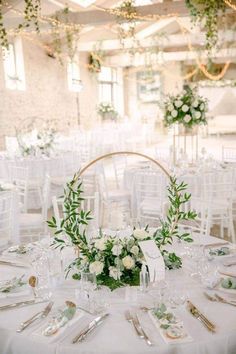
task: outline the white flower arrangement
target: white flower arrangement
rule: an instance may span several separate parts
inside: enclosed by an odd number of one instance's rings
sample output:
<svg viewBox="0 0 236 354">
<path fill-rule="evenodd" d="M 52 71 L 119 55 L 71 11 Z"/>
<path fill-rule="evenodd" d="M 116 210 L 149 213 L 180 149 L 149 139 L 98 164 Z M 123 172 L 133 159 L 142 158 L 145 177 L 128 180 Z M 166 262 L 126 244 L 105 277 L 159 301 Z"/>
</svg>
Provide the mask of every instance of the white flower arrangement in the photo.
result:
<svg viewBox="0 0 236 354">
<path fill-rule="evenodd" d="M 118 286 L 127 284 L 134 285 L 138 285 L 139 281 L 139 274 L 141 269 L 142 263 L 144 260 L 142 252 L 139 246 L 139 241 L 146 239 L 150 239 L 152 236 L 147 230 L 141 229 L 135 229 L 131 237 L 122 239 L 118 239 L 117 236 L 113 237 L 100 234 L 98 238 L 93 239 L 89 242 L 83 243 L 83 247 L 80 247 L 80 253 L 76 263 L 77 268 L 81 271 L 89 271 L 96 274 L 98 284 L 103 284 L 108 286 L 112 289 Z"/>
<path fill-rule="evenodd" d="M 18 133 L 16 135 L 21 155 L 24 156 L 42 156 L 40 155 L 50 156 L 50 155 L 54 148 L 55 138 L 55 131 L 51 129 L 47 129 L 49 130 L 44 130 L 40 132 L 37 132 L 37 130 L 33 130 L 30 134 L 25 135 L 25 136 Z"/>
<path fill-rule="evenodd" d="M 104 102 L 100 103 L 97 110 L 98 114 L 102 116 L 104 118 L 105 115 L 109 113 L 114 118 L 116 118 L 118 114 L 117 112 L 111 103 L 107 102 Z"/>
<path fill-rule="evenodd" d="M 192 89 L 188 87 L 176 96 L 169 96 L 164 103 L 164 122 L 166 126 L 170 126 L 174 124 L 182 124 L 186 127 L 190 128 L 196 125 L 207 124 L 206 113 L 208 109 L 208 100 L 202 97 L 197 94 L 196 89 Z"/>
</svg>

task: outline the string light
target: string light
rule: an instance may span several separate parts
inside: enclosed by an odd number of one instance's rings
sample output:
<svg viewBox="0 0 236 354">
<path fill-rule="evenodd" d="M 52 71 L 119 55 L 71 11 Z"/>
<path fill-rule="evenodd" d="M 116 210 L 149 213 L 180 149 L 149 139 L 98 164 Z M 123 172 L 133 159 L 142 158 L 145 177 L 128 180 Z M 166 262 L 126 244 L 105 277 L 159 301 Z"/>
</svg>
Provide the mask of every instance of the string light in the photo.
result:
<svg viewBox="0 0 236 354">
<path fill-rule="evenodd" d="M 186 36 L 187 31 L 181 23 L 178 17 L 178 14 L 174 13 L 166 15 L 159 15 L 151 14 L 144 16 L 139 15 L 135 12 L 131 14 L 119 8 L 115 8 L 111 9 L 102 7 L 97 5 L 93 5 L 93 7 L 101 11 L 109 13 L 112 15 L 123 17 L 125 19 L 130 20 L 153 21 L 170 18 L 174 18 L 178 24 L 181 30 L 182 34 Z M 43 23 L 50 23 L 53 27 L 54 33 L 60 33 L 61 30 L 81 30 L 84 26 L 73 23 L 64 23 L 55 18 L 50 17 L 46 16 L 39 16 L 39 21 Z M 221 79 L 226 73 L 229 67 L 231 62 L 227 61 L 222 69 L 221 73 L 214 75 L 209 72 L 204 64 L 203 65 L 197 57 L 196 60 L 196 65 L 207 78 L 211 80 L 217 81 Z M 9 35 L 15 35 L 21 33 L 29 39 L 30 35 L 32 34 L 36 34 L 36 31 L 31 31 L 31 34 L 30 34 L 25 30 L 11 29 L 7 31 Z M 25 15 L 21 11 L 15 8 L 7 2 L 3 3 L 7 9 L 21 16 Z M 189 35 L 187 38 L 188 48 L 190 52 L 194 51 Z M 197 69 L 196 68 L 193 72 L 188 74 L 182 78 L 186 80 L 190 78 L 196 73 Z M 231 7 L 236 10 L 236 6 L 232 4 L 231 0 L 224 0 L 225 3 Z M 52 34 L 52 29 L 48 30 L 41 30 L 42 34 Z M 41 46 L 45 49 L 49 50 L 49 46 L 42 43 Z M 37 41 L 37 45 L 42 42 Z M 31 41 L 36 42 L 35 39 Z M 171 75 L 168 71 L 166 73 Z"/>
<path fill-rule="evenodd" d="M 219 74 L 214 75 L 212 74 L 207 70 L 205 65 L 201 63 L 197 56 L 196 59 L 195 58 L 198 67 L 205 76 L 209 79 L 215 81 L 217 81 L 223 78 L 227 71 L 231 63 L 230 61 L 227 61 Z M 183 35 L 186 35 L 187 32 L 180 23 L 179 19 L 176 19 L 176 20 L 179 25 Z M 189 51 L 193 52 L 193 48 L 189 37 L 188 35 L 187 39 Z"/>
<path fill-rule="evenodd" d="M 233 1 L 229 0 L 224 0 L 224 3 L 234 10 L 236 11 L 236 5 L 231 2 Z"/>
</svg>

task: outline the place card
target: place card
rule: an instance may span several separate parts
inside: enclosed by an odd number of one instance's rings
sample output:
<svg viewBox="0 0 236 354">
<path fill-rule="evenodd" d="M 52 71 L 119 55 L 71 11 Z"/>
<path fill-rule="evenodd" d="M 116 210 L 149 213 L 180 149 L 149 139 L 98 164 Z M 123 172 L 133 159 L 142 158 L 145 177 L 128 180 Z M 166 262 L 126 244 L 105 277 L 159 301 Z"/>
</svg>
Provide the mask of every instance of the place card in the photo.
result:
<svg viewBox="0 0 236 354">
<path fill-rule="evenodd" d="M 152 282 L 164 280 L 165 276 L 165 265 L 164 260 L 159 249 L 154 241 L 155 240 L 147 240 L 145 241 L 141 241 L 140 240 L 139 245 L 142 251 L 148 267 L 150 279 L 150 282 Z"/>
</svg>

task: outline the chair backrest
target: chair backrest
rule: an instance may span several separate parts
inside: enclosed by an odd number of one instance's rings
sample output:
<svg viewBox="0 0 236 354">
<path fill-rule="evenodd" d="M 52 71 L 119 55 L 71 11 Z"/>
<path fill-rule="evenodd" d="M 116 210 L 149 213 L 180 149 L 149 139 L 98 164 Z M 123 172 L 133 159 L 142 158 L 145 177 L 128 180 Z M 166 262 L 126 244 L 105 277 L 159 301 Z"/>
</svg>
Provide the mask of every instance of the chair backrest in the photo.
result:
<svg viewBox="0 0 236 354">
<path fill-rule="evenodd" d="M 0 246 L 2 246 L 6 244 L 10 241 L 11 235 L 11 231 L 13 222 L 12 203 L 12 192 L 6 191 L 2 191 L 4 192 L 0 192 Z"/>
<path fill-rule="evenodd" d="M 232 203 L 234 184 L 234 175 L 232 170 L 227 171 L 217 171 L 205 173 L 204 175 L 199 177 L 198 188 L 198 193 L 192 193 L 191 204 L 191 208 L 202 215 L 211 214 L 216 208 L 218 212 L 223 211 L 229 208 L 232 208 Z"/>
<path fill-rule="evenodd" d="M 11 166 L 10 169 L 10 177 L 11 183 L 12 183 L 17 187 L 19 198 L 21 209 L 23 212 L 27 212 L 28 193 L 29 175 L 29 171 L 27 167 Z"/>
<path fill-rule="evenodd" d="M 124 171 L 127 166 L 127 156 L 125 155 L 122 155 L 118 156 L 112 156 L 112 159 L 115 176 L 116 183 L 116 187 L 121 190 L 124 186 L 123 185 Z"/>
<path fill-rule="evenodd" d="M 142 224 L 142 220 L 146 221 L 151 220 L 156 221 L 156 224 L 158 224 L 160 218 L 162 218 L 165 212 L 167 198 L 166 195 L 166 189 L 167 181 L 165 177 L 161 173 L 154 171 L 147 171 L 143 172 L 139 172 L 135 175 L 132 200 L 135 196 L 137 205 L 137 222 Z"/>
<path fill-rule="evenodd" d="M 236 148 L 234 147 L 227 147 L 223 146 L 222 149 L 222 161 L 227 162 L 236 162 Z"/>
<path fill-rule="evenodd" d="M 81 203 L 81 209 L 85 210 L 86 211 L 91 211 L 91 215 L 92 219 L 90 222 L 93 226 L 94 228 L 98 229 L 100 225 L 99 206 L 99 193 L 97 192 L 96 191 L 94 195 L 86 196 L 83 195 L 83 199 L 84 199 Z M 64 198 L 57 198 L 56 196 L 52 196 L 52 201 L 54 216 L 56 220 L 57 228 L 58 230 L 60 227 L 61 219 L 63 218 L 64 208 L 63 204 Z"/>
<path fill-rule="evenodd" d="M 77 152 L 67 152 L 63 154 L 63 159 L 65 178 L 68 179 L 72 179 L 74 174 L 79 171 L 79 170 L 81 166 L 81 161 L 80 154 Z"/>
<path fill-rule="evenodd" d="M 49 175 L 47 173 L 45 176 L 42 193 L 42 201 L 43 199 L 42 208 L 42 216 L 44 221 L 46 222 L 47 218 L 47 213 L 49 208 L 50 198 L 50 190 L 51 180 Z"/>
</svg>

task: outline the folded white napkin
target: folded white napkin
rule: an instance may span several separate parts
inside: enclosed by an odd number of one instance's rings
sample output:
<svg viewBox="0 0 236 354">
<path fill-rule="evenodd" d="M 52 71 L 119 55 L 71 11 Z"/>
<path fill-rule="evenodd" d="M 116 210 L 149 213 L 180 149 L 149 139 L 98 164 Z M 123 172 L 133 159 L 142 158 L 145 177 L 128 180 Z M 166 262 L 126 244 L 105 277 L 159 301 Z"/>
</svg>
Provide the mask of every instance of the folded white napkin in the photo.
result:
<svg viewBox="0 0 236 354">
<path fill-rule="evenodd" d="M 50 336 L 47 336 L 43 335 L 43 332 L 48 325 L 51 319 L 52 319 L 53 313 L 50 315 L 49 315 L 47 320 L 45 324 L 45 322 L 33 332 L 30 334 L 39 340 L 42 341 L 46 343 L 52 343 L 56 341 L 63 335 L 66 330 L 72 326 L 84 316 L 84 312 L 81 310 L 77 310 L 73 318 L 70 320 L 68 322 L 65 326 L 59 328 L 59 330 L 54 334 Z"/>
<path fill-rule="evenodd" d="M 23 297 L 31 294 L 31 289 L 27 288 L 29 289 L 23 289 L 19 288 L 7 293 L 0 292 L 0 299 L 11 298 L 16 298 L 20 296 L 22 296 Z"/>
</svg>

